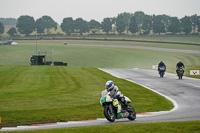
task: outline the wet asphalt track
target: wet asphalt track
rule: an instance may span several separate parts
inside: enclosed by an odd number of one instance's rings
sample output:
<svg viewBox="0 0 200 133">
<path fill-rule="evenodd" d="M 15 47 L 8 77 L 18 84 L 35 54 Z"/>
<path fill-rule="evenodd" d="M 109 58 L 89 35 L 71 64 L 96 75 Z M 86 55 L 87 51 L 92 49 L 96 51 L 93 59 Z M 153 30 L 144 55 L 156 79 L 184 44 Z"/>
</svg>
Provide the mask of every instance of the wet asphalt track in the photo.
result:
<svg viewBox="0 0 200 133">
<path fill-rule="evenodd" d="M 183 79 L 179 80 L 175 74 L 167 73 L 164 76 L 164 78 L 160 78 L 157 71 L 155 70 L 130 69 L 102 69 L 105 71 L 112 74 L 112 75 L 138 83 L 148 87 L 170 98 L 175 101 L 176 107 L 170 112 L 165 114 L 149 117 L 145 117 L 139 118 L 134 122 L 140 122 L 138 123 L 147 122 L 155 122 L 174 121 L 185 121 L 200 120 L 200 80 L 198 79 L 191 78 L 187 77 L 183 77 Z"/>
<path fill-rule="evenodd" d="M 191 78 L 185 77 L 180 81 L 175 74 L 166 73 L 164 78 L 160 78 L 157 71 L 155 70 L 130 69 L 100 69 L 104 71 L 120 78 L 126 79 L 145 86 L 150 89 L 152 89 L 162 94 L 168 98 L 173 102 L 175 108 L 170 111 L 151 113 L 142 115 L 138 115 L 135 121 L 130 121 L 127 119 L 122 119 L 118 120 L 113 123 L 109 122 L 104 119 L 91 120 L 85 121 L 78 121 L 64 122 L 48 124 L 28 126 L 23 126 L 4 128 L 0 129 L 0 131 L 6 131 L 27 130 L 46 129 L 57 128 L 78 127 L 83 126 L 106 125 L 114 124 L 129 123 L 142 123 L 157 122 L 180 121 L 187 121 L 200 120 L 200 80 Z"/>
<path fill-rule="evenodd" d="M 198 50 L 189 50 L 177 49 L 163 48 L 155 47 L 139 46 L 123 45 L 116 45 L 108 44 L 110 45 L 106 44 L 108 45 L 102 44 L 70 44 L 68 45 L 79 46 L 86 46 L 97 47 L 101 47 L 116 48 L 123 48 L 134 49 L 149 50 L 158 51 L 171 52 L 186 53 L 196 54 L 200 54 L 200 51 Z"/>
</svg>

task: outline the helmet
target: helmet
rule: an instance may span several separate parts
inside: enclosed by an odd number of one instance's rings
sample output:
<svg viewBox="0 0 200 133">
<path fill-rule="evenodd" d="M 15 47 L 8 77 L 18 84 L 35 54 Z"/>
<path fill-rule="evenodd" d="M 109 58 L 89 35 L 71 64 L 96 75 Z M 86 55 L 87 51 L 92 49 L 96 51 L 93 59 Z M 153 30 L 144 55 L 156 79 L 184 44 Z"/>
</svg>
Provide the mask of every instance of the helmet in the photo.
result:
<svg viewBox="0 0 200 133">
<path fill-rule="evenodd" d="M 107 81 L 105 85 L 106 89 L 108 90 L 106 91 L 111 91 L 114 87 L 114 82 L 110 80 L 111 81 Z"/>
<path fill-rule="evenodd" d="M 161 63 L 163 63 L 162 59 L 160 62 Z"/>
</svg>

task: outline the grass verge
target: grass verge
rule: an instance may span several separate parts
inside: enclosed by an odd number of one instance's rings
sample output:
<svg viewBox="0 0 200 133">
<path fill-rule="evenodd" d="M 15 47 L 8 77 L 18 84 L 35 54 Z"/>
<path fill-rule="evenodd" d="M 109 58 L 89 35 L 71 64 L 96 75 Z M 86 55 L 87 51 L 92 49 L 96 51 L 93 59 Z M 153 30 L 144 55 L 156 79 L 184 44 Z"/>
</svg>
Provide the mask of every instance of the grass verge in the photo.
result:
<svg viewBox="0 0 200 133">
<path fill-rule="evenodd" d="M 73 133 L 104 133 L 109 131 L 109 133 L 117 133 L 121 132 L 126 133 L 134 133 L 132 132 L 139 133 L 199 133 L 200 131 L 200 121 L 191 121 L 187 122 L 170 122 L 152 123 L 140 123 L 124 124 L 108 125 L 104 126 L 100 126 L 82 127 L 65 128 L 59 129 L 39 130 L 27 131 L 22 131 L 8 132 L 11 133 L 53 133 L 64 133 L 68 132 Z"/>
<path fill-rule="evenodd" d="M 142 87 L 138 85 L 125 80 L 114 77 L 95 68 L 66 67 L 38 66 L 0 66 L 0 113 L 2 120 L 1 126 L 9 126 L 25 124 L 39 123 L 52 122 L 76 120 L 85 120 L 90 119 L 103 118 L 103 109 L 99 102 L 101 95 L 101 91 L 104 90 L 104 85 L 107 80 L 113 80 L 120 89 L 123 94 L 127 96 L 132 100 L 132 104 L 135 108 L 136 112 L 144 112 L 155 111 L 170 110 L 173 106 L 171 102 L 149 90 Z"/>
</svg>

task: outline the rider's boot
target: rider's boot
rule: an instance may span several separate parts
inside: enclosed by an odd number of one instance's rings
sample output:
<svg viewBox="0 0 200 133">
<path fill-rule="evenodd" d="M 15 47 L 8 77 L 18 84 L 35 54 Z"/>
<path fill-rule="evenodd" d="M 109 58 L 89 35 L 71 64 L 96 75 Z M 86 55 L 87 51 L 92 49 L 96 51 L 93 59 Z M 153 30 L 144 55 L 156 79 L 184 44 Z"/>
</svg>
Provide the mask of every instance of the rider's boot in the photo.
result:
<svg viewBox="0 0 200 133">
<path fill-rule="evenodd" d="M 120 113 L 118 113 L 117 118 L 127 118 L 129 115 L 130 114 L 126 111 L 124 110 Z"/>
</svg>

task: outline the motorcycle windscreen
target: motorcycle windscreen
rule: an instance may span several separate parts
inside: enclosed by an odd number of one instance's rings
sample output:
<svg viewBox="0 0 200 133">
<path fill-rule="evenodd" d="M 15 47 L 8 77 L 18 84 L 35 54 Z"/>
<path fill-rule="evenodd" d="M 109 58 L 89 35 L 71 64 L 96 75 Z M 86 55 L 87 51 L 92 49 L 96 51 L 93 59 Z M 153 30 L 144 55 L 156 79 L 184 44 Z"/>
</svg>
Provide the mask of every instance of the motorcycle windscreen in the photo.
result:
<svg viewBox="0 0 200 133">
<path fill-rule="evenodd" d="M 101 92 L 101 96 L 104 97 L 106 96 L 108 92 L 106 91 L 108 90 L 105 90 Z"/>
</svg>

